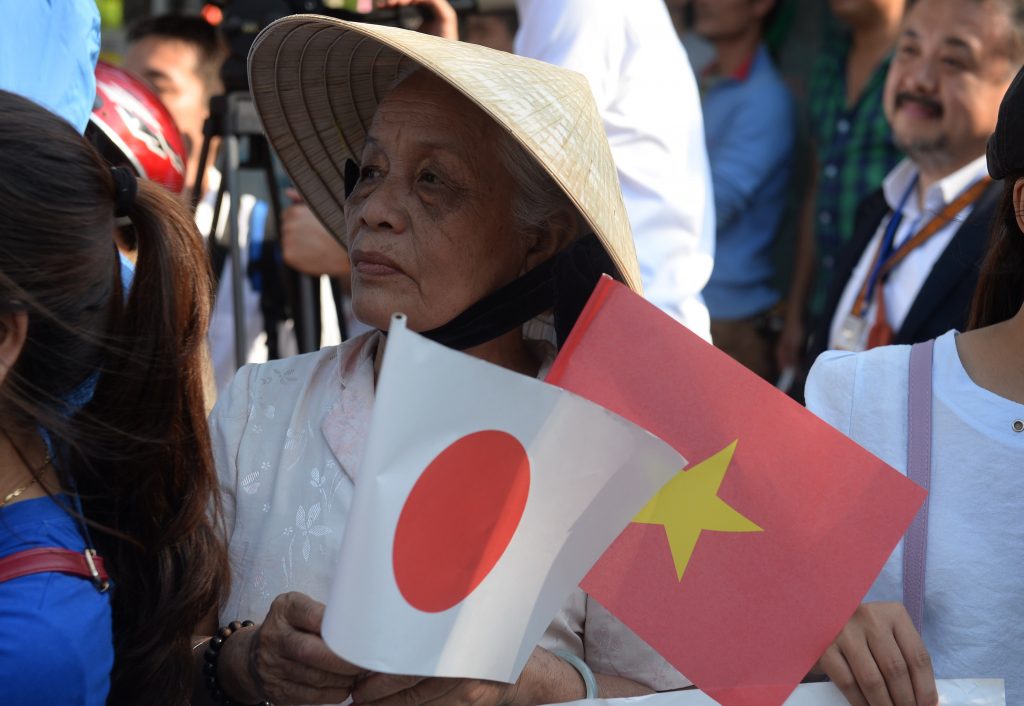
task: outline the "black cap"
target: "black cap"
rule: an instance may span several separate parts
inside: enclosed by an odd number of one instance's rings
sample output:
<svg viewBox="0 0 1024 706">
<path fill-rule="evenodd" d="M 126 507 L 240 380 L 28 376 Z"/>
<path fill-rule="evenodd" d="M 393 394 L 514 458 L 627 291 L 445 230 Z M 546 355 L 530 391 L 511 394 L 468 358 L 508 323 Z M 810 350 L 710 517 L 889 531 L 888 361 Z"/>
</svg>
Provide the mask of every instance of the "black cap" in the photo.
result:
<svg viewBox="0 0 1024 706">
<path fill-rule="evenodd" d="M 1024 67 L 1017 74 L 1004 96 L 999 109 L 997 125 L 987 144 L 987 163 L 989 173 L 993 179 L 1003 179 L 1011 173 L 1024 172 Z"/>
</svg>

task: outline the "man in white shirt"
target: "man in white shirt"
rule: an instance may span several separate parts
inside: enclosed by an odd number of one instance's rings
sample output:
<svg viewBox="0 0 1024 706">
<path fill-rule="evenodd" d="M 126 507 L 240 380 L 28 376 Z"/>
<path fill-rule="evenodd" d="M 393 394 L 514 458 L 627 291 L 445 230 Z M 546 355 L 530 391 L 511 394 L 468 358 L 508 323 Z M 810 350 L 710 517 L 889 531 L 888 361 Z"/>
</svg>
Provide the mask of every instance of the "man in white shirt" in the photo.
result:
<svg viewBox="0 0 1024 706">
<path fill-rule="evenodd" d="M 1008 0 L 920 0 L 907 14 L 886 82 L 883 103 L 897 146 L 908 155 L 885 179 L 881 191 L 867 198 L 860 206 L 853 240 L 837 270 L 837 283 L 829 297 L 826 315 L 812 341 L 810 362 L 824 349 L 862 350 L 889 343 L 913 343 L 933 338 L 952 328 L 964 328 L 1000 189 L 988 182 L 985 159 L 986 141 L 995 127 L 999 103 L 1024 57 L 1024 42 Z"/>
<path fill-rule="evenodd" d="M 663 0 L 516 0 L 521 22 L 515 45 L 516 53 L 578 71 L 588 78 L 606 128 L 634 236 L 646 298 L 710 341 L 710 319 L 700 293 L 709 279 L 713 266 L 715 230 L 714 206 L 699 94 L 689 60 L 679 41 Z"/>
</svg>

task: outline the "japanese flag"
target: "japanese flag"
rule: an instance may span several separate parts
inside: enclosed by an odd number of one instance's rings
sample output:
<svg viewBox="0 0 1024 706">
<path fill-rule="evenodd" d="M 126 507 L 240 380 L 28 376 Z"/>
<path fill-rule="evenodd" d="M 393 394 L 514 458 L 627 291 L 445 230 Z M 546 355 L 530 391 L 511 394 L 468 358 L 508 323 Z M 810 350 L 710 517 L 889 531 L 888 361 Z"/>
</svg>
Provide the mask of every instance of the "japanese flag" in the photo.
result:
<svg viewBox="0 0 1024 706">
<path fill-rule="evenodd" d="M 323 638 L 342 658 L 370 670 L 392 673 L 473 678 L 513 682 L 561 605 L 601 554 L 659 488 L 687 464 L 676 451 L 641 428 L 571 393 L 435 344 L 405 329 L 403 317 L 394 317 L 378 384 L 370 432 L 323 624 Z"/>
</svg>

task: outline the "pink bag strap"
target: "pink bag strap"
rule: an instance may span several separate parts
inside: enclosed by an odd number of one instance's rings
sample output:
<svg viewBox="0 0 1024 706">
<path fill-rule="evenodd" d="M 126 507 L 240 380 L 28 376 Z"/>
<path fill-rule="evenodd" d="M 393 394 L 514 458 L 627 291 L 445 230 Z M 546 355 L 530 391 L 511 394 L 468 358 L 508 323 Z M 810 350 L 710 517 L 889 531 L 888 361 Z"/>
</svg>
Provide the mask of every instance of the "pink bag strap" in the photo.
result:
<svg viewBox="0 0 1024 706">
<path fill-rule="evenodd" d="M 929 492 L 932 469 L 932 379 L 934 340 L 913 345 L 910 356 L 908 415 L 908 452 L 907 477 Z M 924 609 L 926 552 L 929 500 L 927 495 L 905 536 L 903 571 L 903 602 L 918 632 L 922 632 Z"/>
</svg>

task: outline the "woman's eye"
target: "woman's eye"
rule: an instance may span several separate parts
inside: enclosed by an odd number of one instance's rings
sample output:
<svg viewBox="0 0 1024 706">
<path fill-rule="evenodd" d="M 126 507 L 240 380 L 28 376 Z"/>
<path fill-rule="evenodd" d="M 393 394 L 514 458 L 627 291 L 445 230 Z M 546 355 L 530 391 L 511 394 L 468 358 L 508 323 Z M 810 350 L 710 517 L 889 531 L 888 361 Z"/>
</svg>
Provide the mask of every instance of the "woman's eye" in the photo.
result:
<svg viewBox="0 0 1024 706">
<path fill-rule="evenodd" d="M 419 181 L 431 185 L 440 185 L 442 182 L 441 178 L 436 174 L 432 172 L 426 171 L 421 173 L 419 177 Z"/>
<path fill-rule="evenodd" d="M 363 166 L 360 170 L 360 181 L 363 181 L 375 178 L 381 175 L 382 171 L 379 167 L 371 166 Z"/>
</svg>

